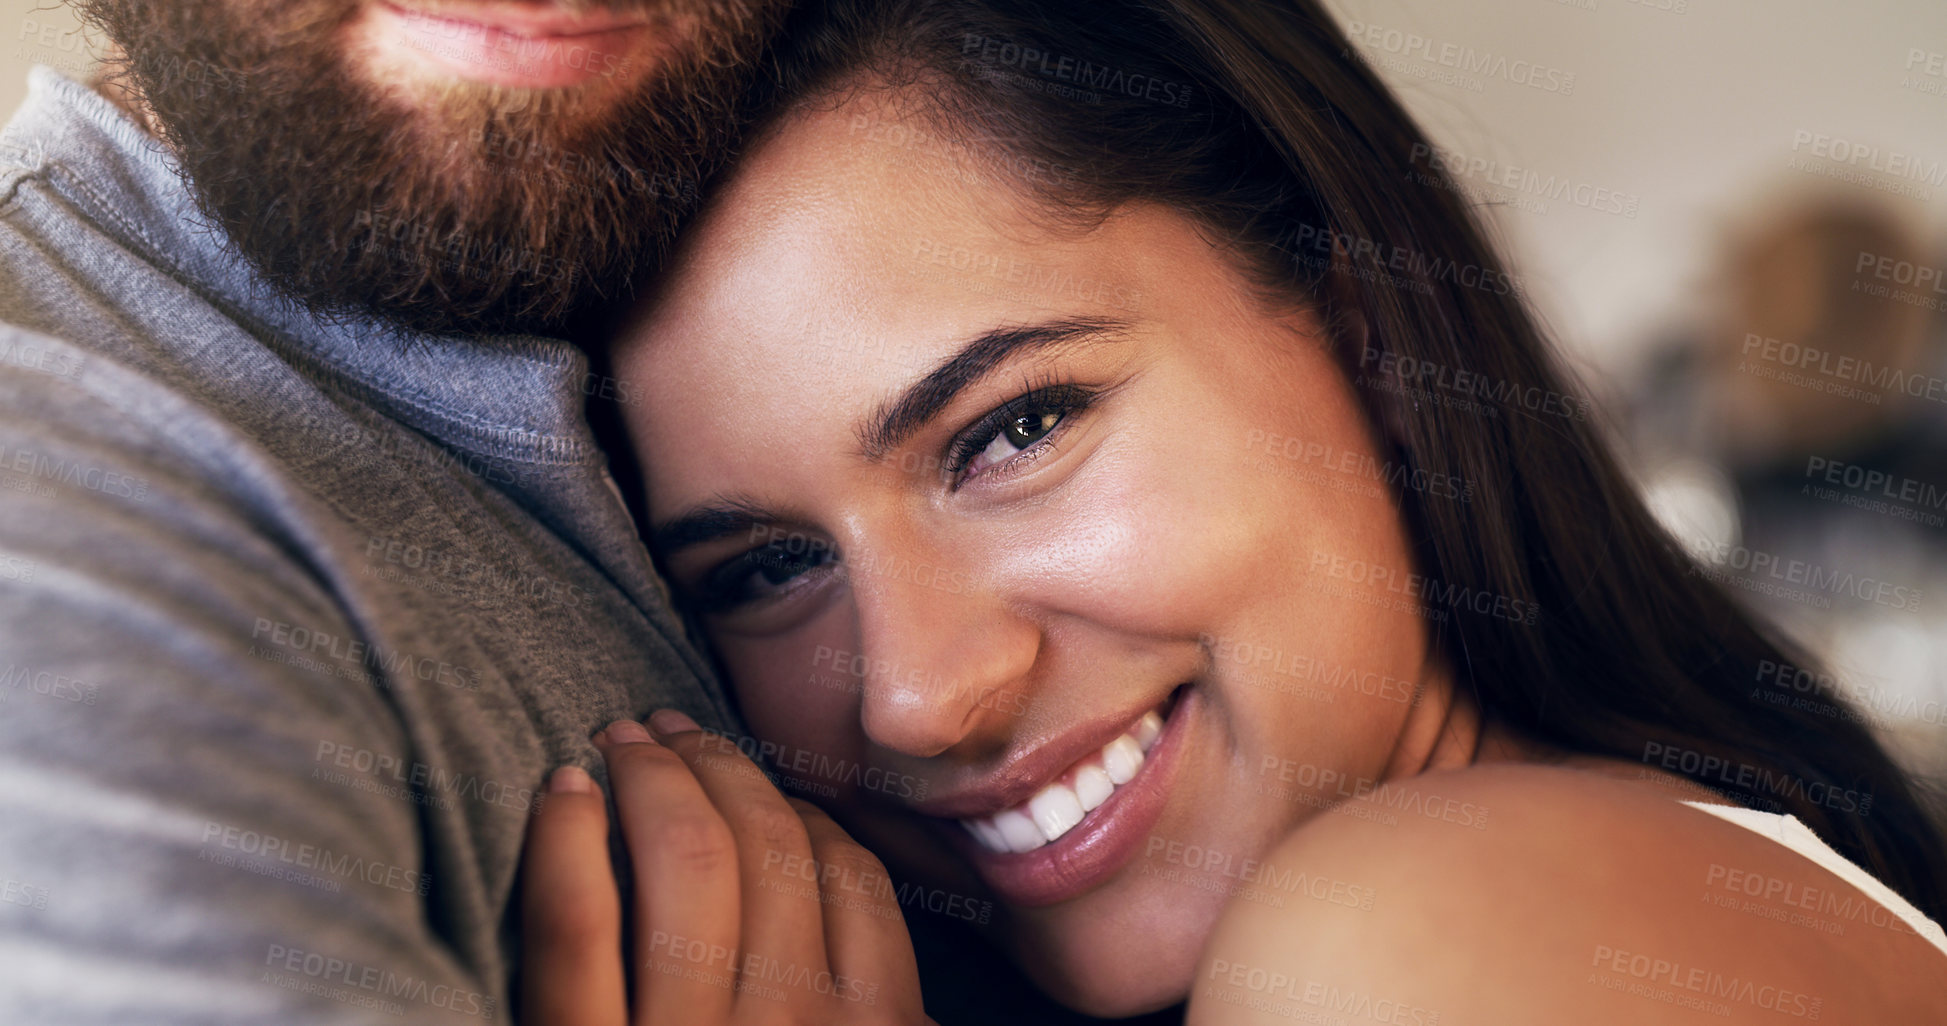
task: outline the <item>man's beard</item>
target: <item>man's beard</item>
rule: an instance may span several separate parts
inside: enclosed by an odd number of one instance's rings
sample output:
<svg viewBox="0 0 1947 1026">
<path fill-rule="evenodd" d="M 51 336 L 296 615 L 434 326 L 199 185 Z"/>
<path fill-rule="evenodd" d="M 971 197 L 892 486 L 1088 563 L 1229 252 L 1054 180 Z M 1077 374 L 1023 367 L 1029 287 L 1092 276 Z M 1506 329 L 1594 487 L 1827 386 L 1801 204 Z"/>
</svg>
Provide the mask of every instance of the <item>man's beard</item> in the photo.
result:
<svg viewBox="0 0 1947 1026">
<path fill-rule="evenodd" d="M 355 0 L 79 0 L 78 7 L 120 50 L 109 72 L 136 95 L 183 170 L 202 211 L 273 285 L 321 318 L 368 315 L 408 331 L 456 334 L 525 331 L 556 334 L 630 293 L 633 282 L 659 265 L 707 179 L 733 146 L 739 101 L 778 19 L 749 0 L 583 4 L 665 13 L 694 25 L 692 34 L 624 96 L 582 86 L 529 90 L 460 82 L 413 106 L 358 77 L 346 62 L 342 30 L 364 6 Z"/>
</svg>

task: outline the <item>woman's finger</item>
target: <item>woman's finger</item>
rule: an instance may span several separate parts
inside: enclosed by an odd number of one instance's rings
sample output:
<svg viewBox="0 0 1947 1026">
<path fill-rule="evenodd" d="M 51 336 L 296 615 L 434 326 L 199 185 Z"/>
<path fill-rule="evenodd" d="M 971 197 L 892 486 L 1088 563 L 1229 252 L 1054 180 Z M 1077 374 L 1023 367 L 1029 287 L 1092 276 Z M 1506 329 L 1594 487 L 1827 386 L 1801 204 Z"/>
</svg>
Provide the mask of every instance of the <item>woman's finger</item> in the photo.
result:
<svg viewBox="0 0 1947 1026">
<path fill-rule="evenodd" d="M 563 766 L 550 777 L 546 794 L 530 820 L 521 864 L 522 964 L 520 983 L 520 1021 L 538 1026 L 626 1026 L 629 1017 L 621 947 L 622 911 L 609 855 L 607 818 L 601 793 L 587 773 L 575 766 Z"/>
<path fill-rule="evenodd" d="M 769 971 L 753 974 L 757 983 L 739 996 L 739 1004 L 777 1003 L 780 990 L 785 1001 L 792 1004 L 814 998 L 815 991 L 794 987 L 795 982 L 814 979 L 828 969 L 820 881 L 823 871 L 814 858 L 813 846 L 802 819 L 760 767 L 742 753 L 730 737 L 701 730 L 686 717 L 665 709 L 649 720 L 662 744 L 678 754 L 690 768 L 737 840 L 742 891 L 741 937 L 745 953 L 762 959 L 752 964 Z"/>
<path fill-rule="evenodd" d="M 814 804 L 795 798 L 788 800 L 806 826 L 816 860 L 824 869 L 825 937 L 835 996 L 858 1010 L 844 1019 L 848 1021 L 867 1021 L 920 1022 L 924 1020 L 915 955 L 893 886 L 881 861 Z"/>
<path fill-rule="evenodd" d="M 739 938 L 740 886 L 735 838 L 688 767 L 674 752 L 655 742 L 641 724 L 620 720 L 595 738 L 605 756 L 634 880 L 635 1021 L 638 1026 L 677 1024 L 711 1026 L 729 1021 L 741 955 Z"/>
</svg>

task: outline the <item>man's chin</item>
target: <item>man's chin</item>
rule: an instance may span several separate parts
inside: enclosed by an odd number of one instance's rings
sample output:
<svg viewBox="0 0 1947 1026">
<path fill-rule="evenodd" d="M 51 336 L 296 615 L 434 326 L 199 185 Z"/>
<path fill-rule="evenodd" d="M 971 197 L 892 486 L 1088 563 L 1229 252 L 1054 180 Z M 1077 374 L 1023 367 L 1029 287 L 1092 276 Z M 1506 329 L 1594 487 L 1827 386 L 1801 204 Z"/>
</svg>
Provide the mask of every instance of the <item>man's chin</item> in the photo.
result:
<svg viewBox="0 0 1947 1026">
<path fill-rule="evenodd" d="M 521 47 L 465 27 L 416 25 L 417 36 L 379 46 L 359 31 L 377 6 L 352 0 L 301 0 L 270 6 L 255 0 L 81 0 L 82 8 L 128 56 L 121 72 L 179 158 L 202 208 L 270 283 L 318 314 L 373 317 L 407 331 L 443 334 L 560 333 L 620 299 L 661 259 L 681 221 L 694 209 L 703 181 L 730 152 L 736 127 L 731 116 L 778 19 L 719 13 L 721 23 L 684 44 L 700 50 L 680 61 L 607 59 L 583 39 L 572 47 Z M 568 85 L 509 84 L 424 61 L 427 32 L 476 43 L 580 76 Z M 418 60 L 411 74 L 390 74 L 386 61 Z M 482 5 L 477 10 L 534 12 L 535 5 Z M 625 25 L 595 34 L 594 41 L 631 35 Z"/>
</svg>

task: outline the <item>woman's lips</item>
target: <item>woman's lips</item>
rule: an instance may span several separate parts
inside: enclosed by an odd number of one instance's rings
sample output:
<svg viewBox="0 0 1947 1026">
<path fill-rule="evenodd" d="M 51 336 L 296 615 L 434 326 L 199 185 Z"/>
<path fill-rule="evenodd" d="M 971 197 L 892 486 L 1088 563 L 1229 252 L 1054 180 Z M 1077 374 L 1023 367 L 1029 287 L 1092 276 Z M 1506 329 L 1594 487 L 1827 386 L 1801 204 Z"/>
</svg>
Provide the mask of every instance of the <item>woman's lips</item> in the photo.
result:
<svg viewBox="0 0 1947 1026">
<path fill-rule="evenodd" d="M 473 81 L 510 87 L 559 88 L 631 73 L 644 58 L 642 44 L 651 26 L 641 15 L 625 16 L 607 12 L 569 14 L 553 6 L 499 2 L 463 3 L 416 7 L 387 1 L 375 5 L 375 39 L 389 50 Z"/>
<path fill-rule="evenodd" d="M 1140 760 L 1135 772 L 1091 809 L 1069 808 L 1070 801 L 1082 802 L 1080 792 L 1085 787 L 1099 794 L 1102 781 L 1092 781 L 1092 768 L 1100 767 L 1113 784 L 1118 773 L 1096 756 L 1087 757 L 1020 807 L 972 821 L 937 821 L 1000 898 L 1020 907 L 1045 906 L 1073 898 L 1097 886 L 1133 858 L 1160 816 L 1166 803 L 1187 730 L 1198 713 L 1197 691 L 1187 686 L 1180 689 L 1147 753 L 1141 751 L 1142 720 L 1106 748 L 1108 760 L 1120 759 L 1123 767 Z"/>
<path fill-rule="evenodd" d="M 1095 752 L 1083 758 L 1027 800 L 992 815 L 960 819 L 961 823 L 990 851 L 1022 853 L 1057 840 L 1138 775 L 1145 764 L 1146 755 L 1161 735 L 1164 721 L 1159 708 L 1145 713 L 1137 723 Z"/>
</svg>

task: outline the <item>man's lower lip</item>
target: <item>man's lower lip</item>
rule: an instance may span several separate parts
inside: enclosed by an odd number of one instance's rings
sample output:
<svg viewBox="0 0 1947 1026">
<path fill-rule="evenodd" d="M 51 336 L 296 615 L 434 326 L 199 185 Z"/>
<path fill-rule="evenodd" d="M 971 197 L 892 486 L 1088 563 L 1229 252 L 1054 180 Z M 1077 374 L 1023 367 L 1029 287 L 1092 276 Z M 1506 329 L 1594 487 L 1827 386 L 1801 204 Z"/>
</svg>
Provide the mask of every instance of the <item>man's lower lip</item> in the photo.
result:
<svg viewBox="0 0 1947 1026">
<path fill-rule="evenodd" d="M 1191 722 L 1201 712 L 1197 688 L 1189 685 L 1178 696 L 1161 735 L 1147 755 L 1139 775 L 1121 787 L 1083 821 L 1053 842 L 1023 853 L 998 853 L 981 846 L 958 823 L 941 821 L 937 824 L 970 860 L 979 874 L 1001 899 L 1021 908 L 1051 905 L 1076 897 L 1104 881 L 1132 860 L 1162 814 Z"/>
<path fill-rule="evenodd" d="M 380 39 L 392 49 L 457 76 L 487 84 L 529 88 L 562 88 L 632 72 L 647 24 L 588 21 L 590 31 L 575 31 L 570 21 L 543 30 L 495 22 L 491 17 L 468 18 L 429 15 L 383 2 L 375 5 Z"/>
</svg>

